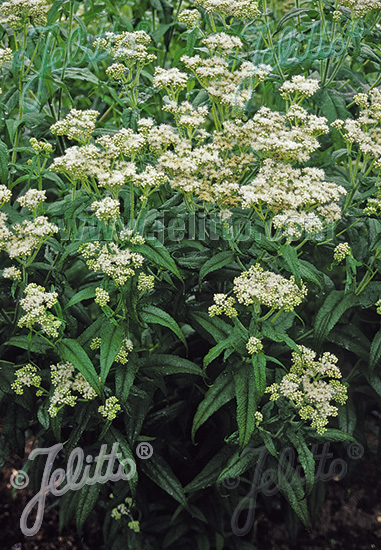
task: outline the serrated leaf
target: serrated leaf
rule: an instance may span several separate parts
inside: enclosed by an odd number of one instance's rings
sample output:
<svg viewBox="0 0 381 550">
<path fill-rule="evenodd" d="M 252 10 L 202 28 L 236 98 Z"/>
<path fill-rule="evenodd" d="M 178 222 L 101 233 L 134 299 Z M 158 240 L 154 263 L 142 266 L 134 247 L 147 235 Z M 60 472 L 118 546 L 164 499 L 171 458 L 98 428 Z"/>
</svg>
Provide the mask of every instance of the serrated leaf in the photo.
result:
<svg viewBox="0 0 381 550">
<path fill-rule="evenodd" d="M 217 378 L 205 395 L 203 400 L 198 407 L 193 421 L 192 432 L 192 439 L 194 442 L 194 437 L 196 432 L 200 427 L 203 424 L 219 409 L 228 402 L 234 398 L 235 388 L 231 373 L 227 371 L 223 371 Z"/>
<path fill-rule="evenodd" d="M 194 321 L 196 326 L 195 328 L 202 331 L 202 332 L 206 333 L 207 339 L 210 341 L 209 335 L 217 343 L 230 335 L 233 329 L 232 326 L 223 321 L 223 320 L 216 317 L 211 318 L 206 312 L 192 312 L 191 315 L 192 320 Z"/>
<path fill-rule="evenodd" d="M 100 354 L 100 361 L 101 381 L 104 383 L 116 356 L 120 349 L 123 341 L 125 332 L 123 326 L 116 326 L 111 323 L 105 323 L 102 328 L 100 335 L 101 339 Z"/>
<path fill-rule="evenodd" d="M 83 346 L 87 345 L 92 339 L 98 336 L 102 327 L 105 322 L 106 317 L 102 314 L 83 332 L 79 336 L 77 340 L 80 345 Z"/>
<path fill-rule="evenodd" d="M 188 508 L 188 505 L 184 490 L 180 482 L 166 461 L 158 455 L 154 455 L 152 460 L 141 461 L 141 467 L 144 473 L 156 484 L 181 504 L 184 508 Z"/>
<path fill-rule="evenodd" d="M 115 428 L 112 425 L 105 436 L 105 440 L 111 448 L 115 443 L 118 443 L 117 453 L 121 455 L 121 459 L 127 459 L 135 463 L 135 458 L 125 437 Z M 134 492 L 138 481 L 138 475 L 136 470 L 134 474 L 128 481 L 128 484 Z"/>
<path fill-rule="evenodd" d="M 371 373 L 377 364 L 381 357 L 381 329 L 374 337 L 371 346 L 369 358 L 369 369 Z"/>
<path fill-rule="evenodd" d="M 304 494 L 302 486 L 298 478 L 293 469 L 288 471 L 292 473 L 287 478 L 280 469 L 278 469 L 277 476 L 277 484 L 281 493 L 284 495 L 291 507 L 305 526 L 305 527 L 309 527 L 309 520 L 307 504 L 306 498 L 300 496 Z"/>
<path fill-rule="evenodd" d="M 217 270 L 221 269 L 232 262 L 234 260 L 234 256 L 233 252 L 229 251 L 224 251 L 226 252 L 221 252 L 216 254 L 211 258 L 205 262 L 200 271 L 199 278 L 199 283 L 201 283 L 205 276 Z"/>
<path fill-rule="evenodd" d="M 203 469 L 184 489 L 185 492 L 196 492 L 212 485 L 217 481 L 221 471 L 235 452 L 233 447 L 229 445 L 225 445 L 208 463 Z"/>
<path fill-rule="evenodd" d="M 266 356 L 261 352 L 252 355 L 252 362 L 254 381 L 254 391 L 257 408 L 263 396 L 266 386 Z"/>
<path fill-rule="evenodd" d="M 140 317 L 144 322 L 154 324 L 158 324 L 165 327 L 170 329 L 183 343 L 186 348 L 187 344 L 183 333 L 182 332 L 180 327 L 173 317 L 166 312 L 155 306 L 149 305 L 143 307 L 140 311 Z"/>
<path fill-rule="evenodd" d="M 96 483 L 92 485 L 84 485 L 79 491 L 79 495 L 77 503 L 76 512 L 76 522 L 79 533 L 81 533 L 83 525 L 98 501 L 99 494 L 101 489 L 101 484 Z"/>
<path fill-rule="evenodd" d="M 131 354 L 126 365 L 119 364 L 116 369 L 115 374 L 115 394 L 121 404 L 124 404 L 127 400 L 130 390 L 132 386 L 138 369 L 138 365 L 134 354 Z"/>
<path fill-rule="evenodd" d="M 78 292 L 69 300 L 64 309 L 66 309 L 84 300 L 90 299 L 95 297 L 95 288 L 97 287 L 93 286 L 95 287 L 89 287 L 82 290 Z"/>
<path fill-rule="evenodd" d="M 229 336 L 229 337 L 218 343 L 217 345 L 210 349 L 206 356 L 204 357 L 203 362 L 204 368 L 205 368 L 213 361 L 218 357 L 219 357 L 224 350 L 228 348 L 233 346 L 234 340 L 235 339 L 233 336 Z"/>
<path fill-rule="evenodd" d="M 294 432 L 290 429 L 287 433 L 288 438 L 295 448 L 298 454 L 299 460 L 303 468 L 305 474 L 306 480 L 306 493 L 307 495 L 311 494 L 314 486 L 315 478 L 315 464 L 314 455 L 308 447 L 306 443 L 300 435 Z"/>
<path fill-rule="evenodd" d="M 165 354 L 156 354 L 146 358 L 142 358 L 138 360 L 138 367 L 144 369 L 146 374 L 157 376 L 163 376 L 182 373 L 183 374 L 202 375 L 202 369 L 197 365 L 187 359 L 173 355 Z"/>
<path fill-rule="evenodd" d="M 255 382 L 253 365 L 246 363 L 240 363 L 233 372 L 235 387 L 235 393 L 237 405 L 237 421 L 239 432 L 240 447 L 242 448 L 247 445 L 254 430 L 255 426 L 255 414 L 256 410 L 255 393 Z"/>
<path fill-rule="evenodd" d="M 300 266 L 296 249 L 289 245 L 282 245 L 280 248 L 280 252 L 286 262 L 290 272 L 294 275 L 296 283 L 300 286 L 301 281 L 301 277 Z"/>
<path fill-rule="evenodd" d="M 357 304 L 358 301 L 356 296 L 352 294 L 345 295 L 344 291 L 334 290 L 333 289 L 326 299 L 318 312 L 315 319 L 314 328 L 315 337 L 320 344 L 325 340 L 327 336 L 345 312 L 350 308 Z"/>
<path fill-rule="evenodd" d="M 70 339 L 63 339 L 57 344 L 57 348 L 60 358 L 68 361 L 74 365 L 82 374 L 96 392 L 101 396 L 101 387 L 98 375 L 91 361 L 85 351 L 77 341 Z"/>
<path fill-rule="evenodd" d="M 9 155 L 7 146 L 4 142 L 0 140 L 0 183 L 5 184 L 7 183 L 8 177 L 8 171 Z"/>
<path fill-rule="evenodd" d="M 137 251 L 147 258 L 153 263 L 158 266 L 167 269 L 172 273 L 182 282 L 183 282 L 181 275 L 175 262 L 171 256 L 167 248 L 163 245 L 156 239 L 153 246 L 146 244 L 141 245 L 137 247 Z"/>
</svg>

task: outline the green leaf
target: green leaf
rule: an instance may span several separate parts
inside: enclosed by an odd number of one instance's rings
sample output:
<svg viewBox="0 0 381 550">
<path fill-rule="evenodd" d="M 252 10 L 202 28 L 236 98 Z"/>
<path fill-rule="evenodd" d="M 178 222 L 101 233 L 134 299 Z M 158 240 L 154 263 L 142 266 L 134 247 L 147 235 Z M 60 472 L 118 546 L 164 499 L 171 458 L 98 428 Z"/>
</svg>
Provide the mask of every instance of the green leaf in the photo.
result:
<svg viewBox="0 0 381 550">
<path fill-rule="evenodd" d="M 85 431 L 91 418 L 92 418 L 94 414 L 94 410 L 90 403 L 86 405 L 86 406 L 80 409 L 79 413 L 76 413 L 76 416 L 75 416 L 77 424 L 75 428 L 71 429 L 69 438 L 67 443 L 65 446 L 65 451 L 67 456 L 70 456 L 71 453 L 77 445 L 82 435 Z"/>
<path fill-rule="evenodd" d="M 9 155 L 7 146 L 4 142 L 0 140 L 0 183 L 5 184 L 7 183 L 8 177 L 8 173 Z"/>
<path fill-rule="evenodd" d="M 82 290 L 78 292 L 69 300 L 64 309 L 66 309 L 84 300 L 90 299 L 95 297 L 95 290 L 96 286 L 92 287 L 89 287 Z"/>
<path fill-rule="evenodd" d="M 79 497 L 77 502 L 76 513 L 76 522 L 79 533 L 82 533 L 82 528 L 86 520 L 97 503 L 101 487 L 100 483 L 96 483 L 92 485 L 84 485 L 79 491 Z"/>
<path fill-rule="evenodd" d="M 199 331 L 204 333 L 209 342 L 210 340 L 210 335 L 214 341 L 218 343 L 223 340 L 231 334 L 233 327 L 225 322 L 221 319 L 217 317 L 212 318 L 205 312 L 192 312 L 191 315 L 192 320 L 194 321 L 196 326 L 195 328 Z"/>
<path fill-rule="evenodd" d="M 277 475 L 277 484 L 281 492 L 285 497 L 290 505 L 304 525 L 307 527 L 309 526 L 309 520 L 307 502 L 304 496 L 304 493 L 302 485 L 295 472 L 292 468 L 287 470 L 287 478 L 283 473 L 280 468 L 278 468 Z"/>
<path fill-rule="evenodd" d="M 233 374 L 235 386 L 235 393 L 237 404 L 237 421 L 239 432 L 240 447 L 242 448 L 247 445 L 254 430 L 255 426 L 255 414 L 256 410 L 255 393 L 255 382 L 253 365 L 243 362 L 235 368 Z"/>
<path fill-rule="evenodd" d="M 192 432 L 192 439 L 194 442 L 194 437 L 196 432 L 200 427 L 203 424 L 219 409 L 228 402 L 234 398 L 235 391 L 234 382 L 231 373 L 225 370 L 217 378 L 206 394 L 203 400 L 198 407 L 193 421 Z"/>
<path fill-rule="evenodd" d="M 357 303 L 357 297 L 352 294 L 345 295 L 344 291 L 334 290 L 333 289 L 326 299 L 317 314 L 315 319 L 314 328 L 315 337 L 320 345 L 323 342 L 344 313 Z"/>
<path fill-rule="evenodd" d="M 194 48 L 197 39 L 199 34 L 199 30 L 200 29 L 196 28 L 189 32 L 187 39 L 186 51 L 186 55 L 191 56 L 193 56 Z"/>
<path fill-rule="evenodd" d="M 381 329 L 375 336 L 372 342 L 370 351 L 369 362 L 369 369 L 371 373 L 377 364 L 381 357 Z"/>
<path fill-rule="evenodd" d="M 234 453 L 234 448 L 229 445 L 225 445 L 208 463 L 203 469 L 184 489 L 185 492 L 196 492 L 212 485 L 216 482 L 220 474 L 220 472 L 225 466 Z"/>
<path fill-rule="evenodd" d="M 80 345 L 83 346 L 87 345 L 92 339 L 98 336 L 102 327 L 105 322 L 106 317 L 102 314 L 83 332 L 79 336 L 77 340 Z"/>
<path fill-rule="evenodd" d="M 106 442 L 112 447 L 114 443 L 118 443 L 117 453 L 120 453 L 121 457 L 120 456 L 121 460 L 126 459 L 135 463 L 135 458 L 131 450 L 125 437 L 115 428 L 111 427 L 106 434 L 105 437 Z M 128 483 L 132 491 L 136 491 L 135 490 L 138 480 L 137 470 L 134 475 L 129 481 L 128 479 Z"/>
<path fill-rule="evenodd" d="M 285 260 L 290 271 L 295 278 L 295 282 L 299 285 L 301 284 L 301 275 L 300 266 L 296 249 L 289 245 L 284 244 L 280 248 L 280 253 Z"/>
<path fill-rule="evenodd" d="M 204 368 L 205 368 L 213 361 L 218 357 L 219 357 L 224 350 L 230 347 L 233 347 L 233 344 L 235 339 L 232 335 L 227 338 L 217 344 L 217 345 L 210 349 L 206 356 L 204 357 L 203 362 Z"/>
<path fill-rule="evenodd" d="M 175 262 L 171 256 L 168 250 L 165 246 L 161 244 L 159 240 L 155 239 L 153 247 L 147 244 L 140 245 L 136 250 L 156 265 L 168 269 L 172 273 L 183 283 L 183 280 L 177 266 Z"/>
<path fill-rule="evenodd" d="M 115 394 L 119 401 L 122 405 L 126 402 L 135 378 L 138 369 L 138 365 L 136 360 L 136 356 L 132 353 L 129 357 L 126 365 L 119 364 L 116 368 L 115 375 Z"/>
<path fill-rule="evenodd" d="M 214 271 L 221 269 L 232 262 L 234 259 L 234 255 L 232 251 L 228 251 L 218 253 L 211 258 L 205 262 L 200 271 L 199 278 L 199 283 L 201 283 L 205 276 Z"/>
<path fill-rule="evenodd" d="M 47 350 L 51 347 L 48 343 L 39 336 L 35 336 L 31 342 L 28 340 L 28 336 L 22 335 L 18 336 L 11 337 L 4 345 L 17 347 L 25 350 L 29 350 L 31 352 L 39 354 L 45 354 Z"/>
<path fill-rule="evenodd" d="M 101 339 L 100 354 L 100 361 L 101 381 L 104 383 L 116 356 L 120 350 L 125 334 L 123 326 L 116 326 L 112 323 L 105 323 L 102 328 L 100 335 Z"/>
<path fill-rule="evenodd" d="M 356 440 L 354 437 L 347 433 L 342 432 L 341 430 L 335 429 L 327 429 L 323 434 L 319 434 L 312 428 L 307 428 L 307 431 L 310 437 L 318 441 L 323 442 L 341 442 L 339 443 L 346 442 L 355 442 Z"/>
<path fill-rule="evenodd" d="M 261 352 L 252 355 L 252 361 L 254 380 L 254 392 L 257 406 L 258 406 L 264 394 L 266 387 L 266 359 L 265 355 Z"/>
<path fill-rule="evenodd" d="M 157 485 L 187 509 L 188 505 L 184 490 L 180 482 L 170 467 L 164 459 L 158 455 L 154 455 L 151 460 L 142 460 L 141 465 L 142 471 Z"/>
<path fill-rule="evenodd" d="M 169 328 L 183 343 L 185 347 L 187 347 L 187 343 L 179 325 L 169 314 L 156 306 L 149 305 L 143 307 L 140 311 L 140 316 L 143 321 L 147 323 L 156 324 Z"/>
<path fill-rule="evenodd" d="M 179 357 L 175 355 L 163 354 L 156 354 L 146 358 L 142 358 L 138 360 L 138 366 L 143 369 L 147 375 L 159 376 L 163 376 L 182 373 L 183 374 L 202 375 L 202 369 L 194 363 L 184 358 Z"/>
<path fill-rule="evenodd" d="M 101 396 L 101 387 L 98 375 L 91 361 L 85 351 L 76 340 L 68 339 L 63 339 L 57 344 L 57 348 L 60 358 L 70 362 L 78 369 L 96 392 Z"/>
<path fill-rule="evenodd" d="M 272 434 L 266 430 L 261 428 L 259 428 L 260 435 L 262 438 L 266 448 L 271 455 L 275 457 L 277 457 L 277 451 L 274 442 Z"/>
<path fill-rule="evenodd" d="M 294 432 L 290 429 L 287 433 L 288 438 L 295 448 L 298 454 L 299 460 L 303 468 L 306 478 L 306 491 L 307 495 L 311 494 L 314 486 L 315 476 L 315 462 L 313 454 L 302 437 L 298 434 Z"/>
</svg>

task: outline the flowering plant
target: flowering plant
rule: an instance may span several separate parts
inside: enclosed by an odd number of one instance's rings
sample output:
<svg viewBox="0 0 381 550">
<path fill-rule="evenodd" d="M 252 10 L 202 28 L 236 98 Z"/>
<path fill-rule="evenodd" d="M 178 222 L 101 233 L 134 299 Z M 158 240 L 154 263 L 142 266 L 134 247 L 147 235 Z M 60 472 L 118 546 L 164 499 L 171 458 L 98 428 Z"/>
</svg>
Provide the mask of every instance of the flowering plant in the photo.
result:
<svg viewBox="0 0 381 550">
<path fill-rule="evenodd" d="M 306 481 L 305 487 L 293 468 L 276 501 L 290 511 L 290 533 L 315 521 L 319 487 L 314 481 L 315 463 L 311 445 L 321 442 L 347 443 L 358 439 L 364 444 L 362 420 L 380 401 L 381 205 L 381 111 L 379 29 L 381 2 L 311 0 L 303 4 L 245 0 L 221 0 L 120 2 L 13 0 L 0 4 L 1 25 L 0 170 L 1 337 L 0 358 L 1 456 L 4 460 L 13 450 L 23 457 L 26 436 L 43 448 L 64 441 L 63 464 L 77 444 L 91 451 L 96 444 L 119 442 L 123 458 L 132 459 L 138 442 L 151 441 L 154 457 L 137 464 L 137 476 L 113 486 L 86 485 L 74 495 L 69 492 L 60 500 L 60 527 L 75 519 L 80 531 L 90 514 L 101 518 L 107 548 L 160 548 L 252 548 L 253 525 L 241 540 L 229 524 L 237 501 L 245 491 L 238 485 L 233 498 L 225 499 L 226 480 L 252 472 L 258 457 L 244 451 L 265 446 L 274 465 L 287 445 L 297 452 Z M 33 462 L 37 487 L 41 462 Z"/>
</svg>

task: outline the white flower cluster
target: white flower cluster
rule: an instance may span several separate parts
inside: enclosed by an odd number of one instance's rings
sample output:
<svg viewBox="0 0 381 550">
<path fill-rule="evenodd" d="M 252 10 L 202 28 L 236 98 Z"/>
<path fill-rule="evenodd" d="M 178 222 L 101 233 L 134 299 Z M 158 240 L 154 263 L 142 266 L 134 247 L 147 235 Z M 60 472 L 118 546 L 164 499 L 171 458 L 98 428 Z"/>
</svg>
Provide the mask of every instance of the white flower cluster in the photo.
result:
<svg viewBox="0 0 381 550">
<path fill-rule="evenodd" d="M 234 308 L 235 300 L 233 297 L 229 297 L 223 293 L 219 293 L 214 295 L 214 304 L 208 308 L 208 312 L 210 317 L 216 316 L 224 314 L 231 318 L 237 316 L 238 314 L 237 310 Z"/>
<path fill-rule="evenodd" d="M 81 246 L 79 250 L 87 261 L 86 262 L 89 268 L 93 271 L 100 271 L 112 278 L 117 285 L 122 285 L 131 277 L 135 274 L 135 269 L 142 266 L 144 259 L 142 255 L 131 251 L 127 249 L 122 250 L 113 242 L 103 245 L 99 242 L 91 242 Z"/>
<path fill-rule="evenodd" d="M 106 222 L 107 223 L 110 221 L 116 221 L 119 216 L 120 211 L 119 208 L 119 201 L 111 198 L 112 197 L 106 197 L 99 201 L 94 201 L 91 206 L 91 210 L 95 210 L 95 215 L 98 219 Z"/>
<path fill-rule="evenodd" d="M 178 68 L 164 69 L 160 67 L 156 67 L 155 72 L 153 78 L 153 87 L 161 89 L 172 90 L 178 92 L 186 88 L 188 79 L 188 74 L 181 72 Z"/>
<path fill-rule="evenodd" d="M 185 24 L 188 29 L 192 29 L 198 26 L 201 20 L 201 18 L 200 13 L 196 10 L 192 10 L 186 9 L 182 11 L 181 11 L 178 18 L 178 21 L 184 24 Z"/>
<path fill-rule="evenodd" d="M 294 106 L 284 115 L 276 111 L 272 111 L 266 107 L 261 107 L 251 120 L 244 122 L 240 119 L 225 122 L 222 131 L 214 136 L 214 142 L 224 149 L 239 144 L 240 150 L 254 151 L 262 158 L 272 157 L 278 161 L 291 162 L 305 162 L 309 160 L 311 154 L 319 148 L 318 136 L 329 132 L 326 118 L 308 114 L 306 110 L 298 106 L 298 117 L 304 117 L 296 119 L 296 112 Z"/>
<path fill-rule="evenodd" d="M 44 0 L 13 0 L 4 2 L 0 6 L 0 17 L 15 30 L 20 29 L 24 24 L 31 23 L 34 25 L 45 25 L 47 20 L 47 14 L 49 7 L 46 5 Z"/>
<path fill-rule="evenodd" d="M 100 113 L 95 110 L 82 110 L 72 109 L 65 118 L 57 122 L 50 127 L 51 132 L 60 136 L 66 136 L 71 140 L 76 140 L 82 143 L 89 141 L 95 128 L 96 120 Z"/>
<path fill-rule="evenodd" d="M 122 241 L 129 241 L 131 244 L 136 245 L 140 245 L 145 244 L 145 240 L 143 236 L 138 233 L 137 233 L 130 229 L 125 228 L 120 232 L 119 237 Z"/>
<path fill-rule="evenodd" d="M 4 63 L 11 60 L 12 58 L 13 53 L 11 49 L 9 48 L 0 48 L 0 69 Z M 1 11 L 1 7 L 0 9 Z"/>
<path fill-rule="evenodd" d="M 128 357 L 130 352 L 133 351 L 133 344 L 132 340 L 127 337 L 125 337 L 119 350 L 116 356 L 115 357 L 115 361 L 119 363 L 125 365 L 128 361 Z"/>
<path fill-rule="evenodd" d="M 22 207 L 26 207 L 32 211 L 36 209 L 40 204 L 46 200 L 46 192 L 42 190 L 30 189 L 23 196 L 18 198 L 17 200 Z"/>
<path fill-rule="evenodd" d="M 99 305 L 104 308 L 108 303 L 110 301 L 110 297 L 109 293 L 105 290 L 99 287 L 98 286 L 95 290 L 95 297 L 94 301 Z"/>
<path fill-rule="evenodd" d="M 333 122 L 331 126 L 337 129 L 348 144 L 356 144 L 366 159 L 373 159 L 377 168 L 381 170 L 381 88 L 375 88 L 367 94 L 359 94 L 354 97 L 355 101 L 360 107 L 360 113 L 357 120 L 347 118 L 345 121 L 339 119 Z"/>
<path fill-rule="evenodd" d="M 324 434 L 329 416 L 337 416 L 338 408 L 330 403 L 333 400 L 342 405 L 347 401 L 347 388 L 337 380 L 342 377 L 340 370 L 337 366 L 338 358 L 333 354 L 326 352 L 320 359 L 316 360 L 316 352 L 304 346 L 298 346 L 299 352 L 292 352 L 292 365 L 289 373 L 285 375 L 279 384 L 273 384 L 266 388 L 266 392 L 271 394 L 270 399 L 275 401 L 282 396 L 288 398 L 297 409 L 299 416 L 304 420 L 310 420 L 312 427 L 316 429 L 319 434 Z"/>
<path fill-rule="evenodd" d="M 381 9 L 381 4 L 380 0 L 340 0 L 341 4 L 350 8 L 353 13 L 355 17 L 359 17 L 364 16 L 368 13 L 374 10 Z"/>
<path fill-rule="evenodd" d="M 367 204 L 365 208 L 364 209 L 364 213 L 365 213 L 369 216 L 379 216 L 381 212 L 381 192 L 379 191 L 378 191 L 375 197 L 372 197 L 367 200 Z"/>
<path fill-rule="evenodd" d="M 105 400 L 105 405 L 99 406 L 98 410 L 101 414 L 104 417 L 108 420 L 113 420 L 116 418 L 117 414 L 121 409 L 121 407 L 119 403 L 117 398 L 114 396 L 112 396 Z"/>
<path fill-rule="evenodd" d="M 98 38 L 94 41 L 93 46 L 105 50 L 107 50 L 116 61 L 125 63 L 126 67 L 131 68 L 137 63 L 145 65 L 155 60 L 156 56 L 148 52 L 147 46 L 150 44 L 151 40 L 150 36 L 143 30 L 131 32 L 124 32 L 117 34 L 110 32 L 106 32 L 104 38 Z"/>
<path fill-rule="evenodd" d="M 313 212 L 307 212 L 303 211 L 299 212 L 296 210 L 286 210 L 280 214 L 275 215 L 272 220 L 274 227 L 282 229 L 282 233 L 289 243 L 290 241 L 300 239 L 304 234 L 307 236 L 313 236 L 320 233 L 323 229 L 323 224 L 320 218 Z"/>
<path fill-rule="evenodd" d="M 257 1 L 251 0 L 195 0 L 194 5 L 201 7 L 209 13 L 218 13 L 227 16 L 232 16 L 239 20 L 245 21 L 249 19 L 254 19 L 260 15 L 259 4 Z"/>
<path fill-rule="evenodd" d="M 194 108 L 191 103 L 185 101 L 179 104 L 172 102 L 165 105 L 162 110 L 164 111 L 171 112 L 175 117 L 176 122 L 181 126 L 192 129 L 198 128 L 204 124 L 209 111 L 207 107 L 202 106 Z M 179 139 L 178 135 L 174 133 L 172 127 L 167 127 L 173 135 L 172 142 L 174 144 L 178 143 Z M 155 129 L 153 127 L 147 138 L 151 146 L 152 135 Z M 163 132 L 163 138 L 166 133 Z"/>
<path fill-rule="evenodd" d="M 230 70 L 228 60 L 218 54 L 208 58 L 201 58 L 199 54 L 192 57 L 185 55 L 181 59 L 187 68 L 192 71 L 201 85 L 208 93 L 212 101 L 223 105 L 227 107 L 232 107 L 240 109 L 244 109 L 247 103 L 251 98 L 253 91 L 252 79 L 257 76 L 259 81 L 259 68 L 251 62 L 244 61 L 237 70 Z M 261 72 L 261 77 L 264 77 L 263 66 Z M 218 35 L 214 35 L 216 41 Z"/>
<path fill-rule="evenodd" d="M 50 400 L 50 404 L 48 412 L 51 417 L 55 417 L 62 406 L 67 405 L 74 407 L 76 404 L 78 396 L 73 394 L 74 391 L 78 392 L 80 396 L 87 400 L 92 400 L 98 395 L 80 372 L 74 375 L 75 367 L 69 362 L 62 362 L 51 366 L 51 378 L 52 384 L 55 388 Z"/>
<path fill-rule="evenodd" d="M 59 173 L 65 173 L 72 181 L 83 180 L 93 178 L 97 179 L 99 187 L 104 187 L 108 189 L 115 189 L 120 188 L 134 177 L 136 173 L 136 166 L 134 162 L 128 162 L 116 160 L 120 155 L 127 156 L 134 156 L 145 146 L 145 138 L 138 134 L 134 134 L 132 130 L 123 130 L 112 136 L 103 136 L 97 139 L 97 144 L 102 146 L 104 150 L 93 144 L 86 145 L 81 147 L 76 146 L 66 149 L 64 156 L 55 158 L 50 169 Z"/>
<path fill-rule="evenodd" d="M 154 279 L 155 279 L 153 275 L 147 275 L 143 273 L 140 273 L 138 278 L 137 289 L 142 292 L 143 291 L 147 291 L 153 288 L 154 288 Z"/>
<path fill-rule="evenodd" d="M 24 386 L 29 387 L 33 386 L 39 389 L 41 384 L 42 378 L 37 374 L 38 370 L 36 366 L 29 364 L 15 371 L 16 380 L 11 384 L 11 388 L 15 393 L 19 395 L 23 395 L 24 391 Z M 41 395 L 41 391 L 37 391 L 37 395 Z"/>
<path fill-rule="evenodd" d="M 240 192 L 242 196 L 244 207 L 258 207 L 264 202 L 269 210 L 275 213 L 291 210 L 316 208 L 318 213 L 324 218 L 326 213 L 328 218 L 332 213 L 331 204 L 339 201 L 341 195 L 346 194 L 346 190 L 333 182 L 324 181 L 325 174 L 322 169 L 308 167 L 301 169 L 293 168 L 290 164 L 279 163 L 272 159 L 266 159 L 255 178 L 247 185 L 242 187 Z M 287 221 L 281 218 L 277 218 L 277 225 Z M 312 224 L 316 225 L 315 219 Z"/>
<path fill-rule="evenodd" d="M 12 196 L 12 192 L 4 185 L 0 185 L 0 206 L 4 204 L 5 202 L 9 202 L 10 201 Z"/>
<path fill-rule="evenodd" d="M 319 87 L 319 82 L 315 79 L 308 79 L 301 75 L 294 75 L 290 81 L 285 81 L 279 90 L 282 97 L 286 99 L 292 94 L 296 94 L 300 96 L 310 97 L 318 91 Z"/>
<path fill-rule="evenodd" d="M 343 261 L 346 257 L 351 255 L 351 250 L 350 246 L 346 241 L 345 243 L 341 243 L 339 244 L 335 247 L 333 256 L 335 261 L 339 263 L 339 262 Z"/>
<path fill-rule="evenodd" d="M 107 75 L 115 80 L 119 81 L 123 81 L 127 69 L 125 65 L 122 63 L 113 63 L 113 64 L 109 66 L 106 70 Z"/>
<path fill-rule="evenodd" d="M 287 311 L 291 311 L 302 302 L 307 293 L 307 289 L 303 283 L 298 287 L 293 276 L 289 280 L 278 274 L 268 271 L 264 271 L 260 265 L 257 264 L 250 267 L 248 271 L 244 271 L 240 276 L 234 279 L 234 289 L 238 302 L 242 303 L 247 306 L 252 304 L 257 305 L 264 305 L 270 308 Z"/>
<path fill-rule="evenodd" d="M 143 172 L 139 173 L 133 178 L 134 184 L 142 189 L 146 195 L 161 186 L 165 184 L 168 180 L 168 176 L 162 171 L 157 169 L 150 165 L 147 165 Z"/>
<path fill-rule="evenodd" d="M 224 54 L 230 53 L 242 47 L 242 42 L 240 38 L 236 36 L 227 34 L 224 32 L 223 32 L 210 35 L 201 41 L 207 46 L 211 53 L 216 51 L 216 50 Z"/>
<path fill-rule="evenodd" d="M 35 138 L 31 138 L 29 142 L 34 152 L 38 154 L 49 155 L 53 152 L 54 148 L 53 147 L 50 143 L 43 141 L 39 141 Z"/>
<path fill-rule="evenodd" d="M 26 286 L 24 293 L 25 297 L 20 300 L 20 305 L 26 314 L 20 318 L 18 325 L 20 328 L 25 326 L 31 330 L 37 323 L 45 333 L 53 337 L 58 337 L 58 329 L 61 327 L 62 321 L 55 317 L 52 313 L 47 311 L 56 304 L 58 295 L 57 292 L 46 292 L 45 288 L 34 283 L 32 283 Z"/>
<path fill-rule="evenodd" d="M 21 280 L 21 270 L 14 266 L 11 266 L 11 267 L 3 269 L 3 277 L 17 281 Z"/>
<path fill-rule="evenodd" d="M 11 258 L 26 258 L 32 251 L 36 249 L 51 235 L 58 232 L 58 227 L 48 221 L 48 218 L 44 216 L 38 216 L 32 221 L 26 220 L 20 224 L 16 224 L 12 226 L 12 232 L 7 225 L 7 218 L 6 214 L 0 212 L 0 249 L 4 248 Z"/>
<path fill-rule="evenodd" d="M 247 350 L 250 355 L 253 355 L 263 350 L 263 345 L 260 339 L 256 337 L 252 336 L 251 336 L 248 341 L 246 345 Z"/>
</svg>

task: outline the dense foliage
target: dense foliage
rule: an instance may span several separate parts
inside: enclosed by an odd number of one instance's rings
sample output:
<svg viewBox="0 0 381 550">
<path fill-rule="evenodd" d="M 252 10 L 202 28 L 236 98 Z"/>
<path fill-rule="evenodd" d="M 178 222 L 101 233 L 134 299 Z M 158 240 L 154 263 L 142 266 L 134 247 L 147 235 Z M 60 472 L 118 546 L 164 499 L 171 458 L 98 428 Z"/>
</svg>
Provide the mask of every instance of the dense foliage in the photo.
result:
<svg viewBox="0 0 381 550">
<path fill-rule="evenodd" d="M 344 447 L 355 440 L 367 445 L 363 434 L 367 413 L 380 407 L 381 307 L 381 194 L 379 183 L 381 164 L 381 4 L 375 0 L 297 0 L 289 3 L 245 0 L 143 1 L 12 0 L 1 3 L 0 190 L 0 316 L 1 463 L 14 451 L 23 456 L 27 437 L 39 448 L 64 443 L 56 464 L 64 467 L 75 446 L 95 457 L 103 444 L 119 443 L 120 458 L 135 459 L 138 472 L 131 480 L 88 485 L 59 499 L 61 529 L 75 517 L 79 531 L 91 513 L 102 524 L 106 548 L 159 548 L 236 549 L 253 548 L 255 529 L 251 499 L 246 500 L 260 455 L 276 475 L 273 481 L 279 492 L 264 491 L 253 504 L 258 507 L 284 506 L 292 537 L 316 520 L 325 485 L 316 477 L 315 445 L 330 442 L 350 463 Z M 45 460 L 41 457 L 25 464 L 35 491 L 39 488 Z M 295 449 L 304 477 L 295 464 L 284 473 L 283 450 Z M 138 442 L 150 442 L 155 453 L 149 460 L 135 457 Z"/>
</svg>

